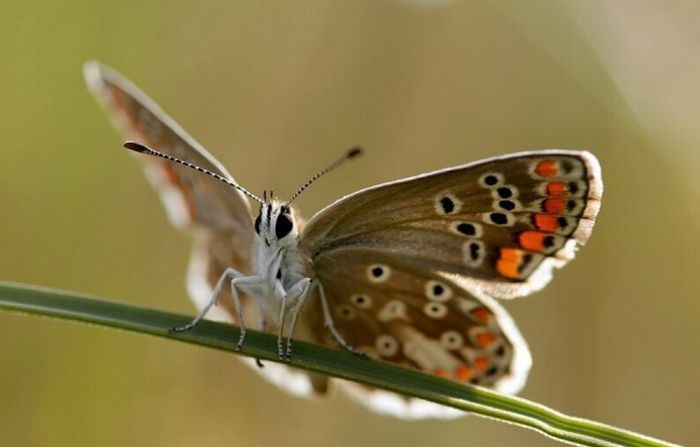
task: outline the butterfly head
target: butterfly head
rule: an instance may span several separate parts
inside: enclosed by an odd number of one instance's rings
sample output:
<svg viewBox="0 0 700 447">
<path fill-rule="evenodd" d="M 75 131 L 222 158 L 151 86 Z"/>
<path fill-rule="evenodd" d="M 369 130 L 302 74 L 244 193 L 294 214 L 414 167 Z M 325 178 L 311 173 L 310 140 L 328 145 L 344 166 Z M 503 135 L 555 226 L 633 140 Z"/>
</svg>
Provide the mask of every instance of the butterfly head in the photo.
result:
<svg viewBox="0 0 700 447">
<path fill-rule="evenodd" d="M 289 201 L 283 203 L 274 199 L 272 190 L 268 198 L 267 190 L 263 192 L 263 200 L 257 199 L 261 204 L 259 213 L 254 224 L 255 232 L 265 243 L 269 247 L 284 247 L 295 243 L 299 234 L 299 226 L 303 222 L 295 217 L 294 211 L 291 205 L 307 187 L 324 175 L 348 160 L 359 156 L 362 152 L 361 147 L 355 147 L 347 151 L 343 156 L 327 167 L 316 174 L 294 193 Z"/>
<path fill-rule="evenodd" d="M 269 246 L 274 247 L 282 247 L 291 244 L 297 239 L 298 233 L 297 223 L 294 214 L 294 209 L 290 206 L 273 198 L 271 193 L 268 201 L 267 192 L 264 195 L 264 203 L 261 204 L 259 213 L 255 221 L 254 226 L 256 234 Z"/>
<path fill-rule="evenodd" d="M 290 200 L 284 203 L 274 199 L 272 191 L 270 191 L 269 199 L 266 191 L 261 199 L 236 183 L 231 178 L 201 167 L 189 162 L 165 153 L 154 150 L 140 143 L 128 140 L 123 147 L 133 151 L 161 158 L 191 168 L 216 179 L 228 185 L 248 197 L 260 203 L 260 210 L 254 224 L 255 231 L 268 247 L 281 248 L 294 244 L 298 237 L 300 220 L 295 218 L 291 204 L 304 190 L 318 179 L 348 160 L 359 156 L 362 152 L 361 147 L 355 147 L 346 152 L 343 156 L 308 180 L 302 187 L 297 190 Z"/>
</svg>

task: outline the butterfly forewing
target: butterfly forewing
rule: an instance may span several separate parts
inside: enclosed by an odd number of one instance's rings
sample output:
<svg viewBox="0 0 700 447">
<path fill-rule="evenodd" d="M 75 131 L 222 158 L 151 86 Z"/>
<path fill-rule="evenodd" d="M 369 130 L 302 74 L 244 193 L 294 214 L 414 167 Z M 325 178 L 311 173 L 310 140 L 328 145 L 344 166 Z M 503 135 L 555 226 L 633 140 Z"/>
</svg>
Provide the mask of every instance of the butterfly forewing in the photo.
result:
<svg viewBox="0 0 700 447">
<path fill-rule="evenodd" d="M 400 256 L 419 270 L 439 271 L 460 276 L 464 286 L 503 298 L 524 295 L 544 286 L 550 277 L 552 267 L 559 267 L 573 257 L 575 245 L 586 243 L 598 210 L 602 187 L 597 160 L 587 152 L 551 150 L 516 154 L 482 161 L 369 188 L 347 196 L 321 211 L 308 223 L 302 243 L 311 258 L 333 263 L 332 252 L 346 248 L 364 248 Z M 319 260 L 313 264 L 320 269 Z"/>
<path fill-rule="evenodd" d="M 166 154 L 180 158 L 228 178 L 233 178 L 220 163 L 160 109 L 158 105 L 127 80 L 112 70 L 96 62 L 88 62 L 85 67 L 85 75 L 88 86 L 110 115 L 115 125 L 126 138 L 138 141 Z M 138 156 L 139 161 L 145 165 L 150 179 L 159 192 L 173 223 L 181 227 L 199 227 L 209 230 L 231 230 L 252 241 L 252 216 L 247 199 L 239 192 L 218 181 L 186 167 L 159 158 Z"/>
</svg>

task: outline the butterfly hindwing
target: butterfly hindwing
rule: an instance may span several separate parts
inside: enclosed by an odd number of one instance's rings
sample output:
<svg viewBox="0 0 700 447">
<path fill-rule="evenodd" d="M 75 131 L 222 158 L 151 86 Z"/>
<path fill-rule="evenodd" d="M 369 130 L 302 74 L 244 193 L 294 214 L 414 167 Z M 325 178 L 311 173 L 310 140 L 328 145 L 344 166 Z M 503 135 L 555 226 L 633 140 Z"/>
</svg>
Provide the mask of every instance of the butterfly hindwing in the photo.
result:
<svg viewBox="0 0 700 447">
<path fill-rule="evenodd" d="M 507 393 L 516 393 L 524 383 L 531 363 L 528 349 L 516 326 L 498 303 L 486 296 L 470 293 L 450 278 L 424 269 L 416 269 L 405 259 L 380 251 L 358 248 L 347 248 L 319 256 L 316 273 L 325 292 L 336 328 L 349 344 L 375 358 L 413 368 L 454 380 L 491 387 Z M 329 336 L 325 343 L 333 344 L 333 339 Z"/>
<path fill-rule="evenodd" d="M 491 159 L 376 186 L 346 196 L 318 213 L 309 221 L 302 242 L 310 257 L 316 259 L 323 255 L 332 263 L 330 252 L 347 248 L 364 248 L 383 251 L 405 259 L 417 270 L 438 271 L 458 275 L 462 284 L 473 290 L 479 290 L 501 299 L 525 295 L 544 286 L 550 280 L 552 268 L 561 266 L 573 257 L 576 245 L 585 243 L 590 234 L 599 207 L 602 185 L 597 159 L 587 152 L 551 150 L 515 154 Z"/>
</svg>

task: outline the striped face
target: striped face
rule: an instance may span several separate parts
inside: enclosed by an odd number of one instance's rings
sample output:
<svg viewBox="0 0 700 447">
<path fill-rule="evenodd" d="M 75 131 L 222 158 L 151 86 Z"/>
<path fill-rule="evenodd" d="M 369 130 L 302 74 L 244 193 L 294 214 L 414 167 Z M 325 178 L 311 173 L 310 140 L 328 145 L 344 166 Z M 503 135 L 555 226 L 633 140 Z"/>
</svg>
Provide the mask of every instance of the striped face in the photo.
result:
<svg viewBox="0 0 700 447">
<path fill-rule="evenodd" d="M 490 387 L 506 393 L 516 393 L 523 387 L 532 361 L 527 346 L 511 318 L 494 298 L 514 298 L 541 289 L 550 281 L 553 269 L 565 265 L 590 236 L 603 194 L 600 168 L 595 157 L 586 151 L 547 150 L 511 154 L 371 187 L 344 197 L 314 215 L 305 226 L 289 203 L 265 199 L 256 220 L 244 194 L 193 170 L 155 158 L 141 157 L 171 219 L 177 226 L 193 230 L 196 243 L 188 279 L 189 290 L 199 308 L 204 307 L 225 270 L 233 268 L 253 284 L 241 292 L 242 314 L 234 312 L 230 291 L 222 290 L 214 318 L 235 322 L 243 314 L 247 322 L 256 321 L 256 313 L 272 309 L 265 330 L 273 332 L 284 326 L 285 312 L 278 321 L 275 290 L 291 290 L 308 279 L 308 301 L 298 315 L 298 338 L 363 352 L 373 358 L 413 368 L 452 380 Z M 92 62 L 85 67 L 88 86 L 109 111 L 127 138 L 141 141 L 166 154 L 186 160 L 233 182 L 227 171 L 137 88 L 108 68 Z M 443 408 L 341 383 L 360 401 L 380 411 L 405 417 L 454 416 Z M 256 370 L 274 382 L 300 395 L 327 389 L 327 379 L 272 364 Z"/>
</svg>

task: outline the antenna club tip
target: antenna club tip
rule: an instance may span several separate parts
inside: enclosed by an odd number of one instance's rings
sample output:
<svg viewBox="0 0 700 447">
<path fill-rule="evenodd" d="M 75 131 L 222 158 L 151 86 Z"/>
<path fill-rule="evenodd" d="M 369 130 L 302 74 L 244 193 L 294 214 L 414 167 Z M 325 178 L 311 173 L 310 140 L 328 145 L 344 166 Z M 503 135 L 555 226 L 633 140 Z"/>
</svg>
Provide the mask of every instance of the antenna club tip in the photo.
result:
<svg viewBox="0 0 700 447">
<path fill-rule="evenodd" d="M 356 157 L 362 154 L 364 152 L 363 151 L 362 147 L 358 146 L 355 146 L 348 151 L 347 156 L 348 159 Z"/>
<path fill-rule="evenodd" d="M 139 143 L 137 143 L 132 141 L 128 141 L 123 144 L 123 147 L 133 151 L 141 153 L 146 153 L 151 151 L 145 146 Z"/>
</svg>

